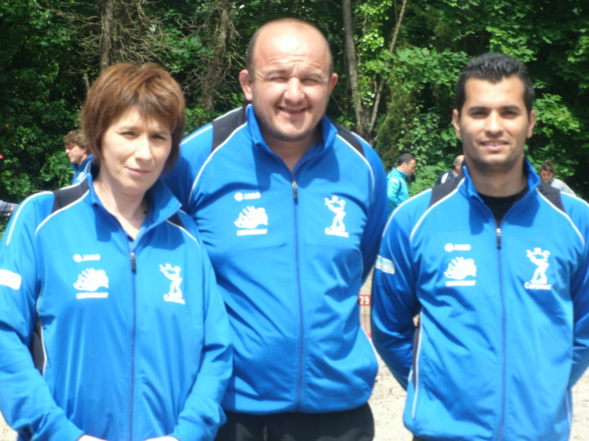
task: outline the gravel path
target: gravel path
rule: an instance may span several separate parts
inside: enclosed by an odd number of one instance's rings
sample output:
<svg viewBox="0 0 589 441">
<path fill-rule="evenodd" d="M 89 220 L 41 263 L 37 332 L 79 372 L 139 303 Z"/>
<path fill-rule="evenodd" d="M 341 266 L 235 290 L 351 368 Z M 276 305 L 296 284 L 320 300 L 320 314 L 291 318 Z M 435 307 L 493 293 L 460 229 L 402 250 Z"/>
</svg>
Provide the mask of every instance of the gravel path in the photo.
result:
<svg viewBox="0 0 589 441">
<path fill-rule="evenodd" d="M 376 434 L 374 441 L 412 441 L 412 436 L 404 427 L 402 421 L 403 404 L 405 397 L 405 393 L 385 366 L 381 362 L 376 385 L 370 400 L 370 404 L 375 418 Z M 589 370 L 573 388 L 573 396 L 574 410 L 572 430 L 570 441 L 589 441 Z"/>
</svg>

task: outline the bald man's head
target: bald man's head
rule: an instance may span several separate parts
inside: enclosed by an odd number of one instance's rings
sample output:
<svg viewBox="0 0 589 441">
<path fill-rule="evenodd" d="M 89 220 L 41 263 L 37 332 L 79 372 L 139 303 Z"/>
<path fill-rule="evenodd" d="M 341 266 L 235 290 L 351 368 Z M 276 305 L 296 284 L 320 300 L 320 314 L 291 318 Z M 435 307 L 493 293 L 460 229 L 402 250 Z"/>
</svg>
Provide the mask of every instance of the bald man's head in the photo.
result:
<svg viewBox="0 0 589 441">
<path fill-rule="evenodd" d="M 330 75 L 334 71 L 332 54 L 327 40 L 321 31 L 315 26 L 307 22 L 293 18 L 281 18 L 267 23 L 262 26 L 255 32 L 250 41 L 248 46 L 246 58 L 246 69 L 253 75 L 255 68 L 255 55 L 258 39 L 269 37 L 277 33 L 284 34 L 289 32 L 295 35 L 305 32 L 307 32 L 323 44 L 324 44 L 328 54 L 329 71 Z"/>
</svg>

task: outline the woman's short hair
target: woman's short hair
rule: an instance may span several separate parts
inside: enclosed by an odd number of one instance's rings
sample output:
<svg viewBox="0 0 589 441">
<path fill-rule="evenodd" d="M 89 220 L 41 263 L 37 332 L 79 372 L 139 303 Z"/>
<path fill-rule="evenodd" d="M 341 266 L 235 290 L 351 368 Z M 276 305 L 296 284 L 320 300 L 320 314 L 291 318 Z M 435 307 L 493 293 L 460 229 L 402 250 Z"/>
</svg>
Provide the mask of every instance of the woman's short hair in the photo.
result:
<svg viewBox="0 0 589 441">
<path fill-rule="evenodd" d="M 141 66 L 127 63 L 120 63 L 108 67 L 93 84 L 89 91 L 81 113 L 81 123 L 89 150 L 95 156 L 94 163 L 99 165 L 102 157 L 102 144 L 103 136 L 111 125 L 127 111 L 133 108 L 137 109 L 142 118 L 154 119 L 161 123 L 166 123 L 172 133 L 172 146 L 170 154 L 166 162 L 165 170 L 171 169 L 177 161 L 179 154 L 179 145 L 183 136 L 185 120 L 185 101 L 180 85 L 174 80 L 170 74 L 154 63 L 148 63 Z"/>
</svg>

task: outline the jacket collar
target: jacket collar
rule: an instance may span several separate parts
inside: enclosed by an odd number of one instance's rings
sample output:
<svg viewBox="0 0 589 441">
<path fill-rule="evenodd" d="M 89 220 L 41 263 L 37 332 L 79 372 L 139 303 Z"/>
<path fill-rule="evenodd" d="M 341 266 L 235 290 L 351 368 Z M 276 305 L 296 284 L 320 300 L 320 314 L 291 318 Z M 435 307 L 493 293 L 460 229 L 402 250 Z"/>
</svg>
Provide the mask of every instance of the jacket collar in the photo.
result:
<svg viewBox="0 0 589 441">
<path fill-rule="evenodd" d="M 319 123 L 321 127 L 322 136 L 321 137 L 321 141 L 316 144 L 308 151 L 306 155 L 320 151 L 333 146 L 337 132 L 337 128 L 324 114 Z M 255 145 L 271 152 L 271 150 L 262 136 L 260 126 L 254 111 L 253 105 L 249 104 L 246 109 L 246 113 L 251 136 L 254 144 Z"/>
<path fill-rule="evenodd" d="M 152 187 L 147 191 L 146 196 L 149 202 L 149 213 L 144 223 L 144 228 L 147 229 L 164 222 L 180 211 L 181 204 L 175 197 L 167 186 L 159 178 Z M 92 166 L 92 172 L 87 175 L 87 183 L 90 194 L 90 200 L 93 206 L 101 206 L 106 212 L 106 209 L 96 193 L 93 181 L 97 172 L 97 168 Z"/>
<path fill-rule="evenodd" d="M 539 176 L 529 161 L 524 157 L 523 169 L 524 167 L 524 173 L 527 178 L 527 189 L 526 196 L 530 193 L 535 191 L 536 187 L 540 184 L 541 180 Z M 468 196 L 474 196 L 478 197 L 478 193 L 470 176 L 468 168 L 465 163 L 462 169 L 464 175 L 465 181 L 463 186 L 464 190 Z"/>
</svg>

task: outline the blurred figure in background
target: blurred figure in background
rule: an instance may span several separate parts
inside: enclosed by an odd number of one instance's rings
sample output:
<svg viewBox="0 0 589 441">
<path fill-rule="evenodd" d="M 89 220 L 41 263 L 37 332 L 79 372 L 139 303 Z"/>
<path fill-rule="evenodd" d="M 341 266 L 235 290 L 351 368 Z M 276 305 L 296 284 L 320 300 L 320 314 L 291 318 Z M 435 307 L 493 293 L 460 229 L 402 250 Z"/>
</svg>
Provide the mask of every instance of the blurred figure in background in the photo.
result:
<svg viewBox="0 0 589 441">
<path fill-rule="evenodd" d="M 391 213 L 396 207 L 409 198 L 407 178 L 413 174 L 415 170 L 416 161 L 410 153 L 405 153 L 398 158 L 397 167 L 392 169 L 387 176 L 387 187 L 388 209 L 388 213 Z"/>
<path fill-rule="evenodd" d="M 88 168 L 92 158 L 88 151 L 83 131 L 80 129 L 70 131 L 63 139 L 65 147 L 65 151 L 70 161 L 70 164 L 74 172 L 72 180 L 72 185 L 81 182 L 86 177 L 89 172 Z"/>
<path fill-rule="evenodd" d="M 436 181 L 435 184 L 436 185 L 442 184 L 457 177 L 460 173 L 464 159 L 464 155 L 457 155 L 453 162 L 453 169 L 450 170 L 441 174 Z"/>
<path fill-rule="evenodd" d="M 554 177 L 555 175 L 555 169 L 551 160 L 547 160 L 542 163 L 540 170 L 540 175 L 544 183 L 571 195 L 575 195 L 574 191 L 565 183 L 559 179 Z"/>
</svg>

